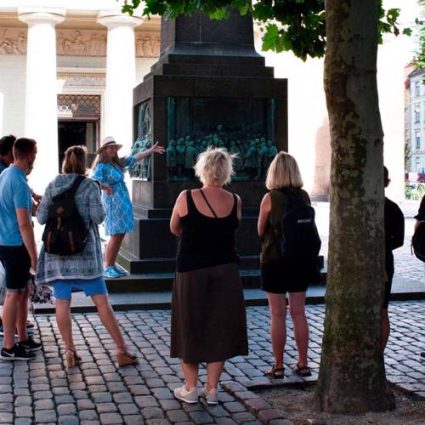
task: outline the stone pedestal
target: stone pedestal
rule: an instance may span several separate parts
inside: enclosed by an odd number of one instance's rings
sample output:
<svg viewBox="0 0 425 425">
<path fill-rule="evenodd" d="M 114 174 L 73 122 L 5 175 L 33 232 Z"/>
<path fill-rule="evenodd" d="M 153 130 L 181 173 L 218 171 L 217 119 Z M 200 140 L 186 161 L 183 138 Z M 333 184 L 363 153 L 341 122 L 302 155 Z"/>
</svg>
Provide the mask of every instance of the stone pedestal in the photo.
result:
<svg viewBox="0 0 425 425">
<path fill-rule="evenodd" d="M 134 92 L 135 137 L 158 141 L 167 148 L 170 141 L 189 135 L 198 141 L 209 132 L 227 131 L 227 145 L 234 135 L 244 135 L 252 125 L 252 134 L 266 134 L 278 150 L 287 150 L 287 80 L 273 78 L 273 69 L 265 66 L 265 59 L 254 50 L 253 22 L 250 16 L 241 17 L 235 14 L 228 21 L 211 21 L 200 13 L 189 17 L 182 17 L 171 21 L 163 20 L 161 30 L 161 57 Z M 144 180 L 133 180 L 133 201 L 136 218 L 136 232 L 126 237 L 121 252 L 120 262 L 132 273 L 142 273 L 154 285 L 153 273 L 169 273 L 170 283 L 174 269 L 176 246 L 176 238 L 170 234 L 169 225 L 171 210 L 178 195 L 182 190 L 200 186 L 199 182 L 172 175 L 166 156 L 156 155 L 150 164 L 148 178 Z M 242 272 L 246 285 L 258 285 L 258 265 L 259 243 L 256 227 L 259 204 L 265 191 L 264 175 L 238 181 L 234 180 L 228 189 L 240 194 L 243 204 L 243 218 L 237 237 Z"/>
</svg>

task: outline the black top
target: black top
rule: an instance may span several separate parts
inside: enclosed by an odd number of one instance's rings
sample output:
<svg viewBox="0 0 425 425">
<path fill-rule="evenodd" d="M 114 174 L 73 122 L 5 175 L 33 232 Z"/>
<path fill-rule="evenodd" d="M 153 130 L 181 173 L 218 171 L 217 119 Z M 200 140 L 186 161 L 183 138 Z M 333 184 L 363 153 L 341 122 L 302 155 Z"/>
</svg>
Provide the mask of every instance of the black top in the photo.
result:
<svg viewBox="0 0 425 425">
<path fill-rule="evenodd" d="M 231 213 L 225 217 L 209 217 L 199 212 L 194 203 L 192 196 L 191 191 L 186 191 L 187 198 L 188 214 L 181 218 L 182 233 L 179 242 L 177 252 L 177 272 L 183 272 L 230 263 L 239 263 L 239 258 L 235 246 L 235 232 L 239 224 L 237 213 L 237 197 L 233 193 L 234 203 Z M 215 216 L 216 215 L 207 201 L 205 201 Z"/>
<path fill-rule="evenodd" d="M 384 210 L 385 247 L 385 266 L 388 277 L 391 278 L 394 273 L 394 259 L 392 250 L 402 246 L 404 242 L 404 217 L 402 212 L 398 205 L 389 199 L 385 197 Z"/>
</svg>

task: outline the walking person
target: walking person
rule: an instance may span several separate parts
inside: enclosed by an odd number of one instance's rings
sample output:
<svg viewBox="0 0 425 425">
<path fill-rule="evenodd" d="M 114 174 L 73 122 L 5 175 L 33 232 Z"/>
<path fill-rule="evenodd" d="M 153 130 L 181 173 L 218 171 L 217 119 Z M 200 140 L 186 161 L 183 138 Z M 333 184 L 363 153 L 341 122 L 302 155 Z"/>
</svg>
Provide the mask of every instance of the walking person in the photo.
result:
<svg viewBox="0 0 425 425">
<path fill-rule="evenodd" d="M 298 352 L 298 361 L 294 369 L 294 373 L 301 376 L 310 376 L 311 372 L 307 358 L 309 338 L 309 329 L 305 311 L 305 304 L 306 290 L 310 284 L 320 281 L 321 277 L 317 264 L 317 255 L 320 248 L 320 239 L 314 241 L 317 246 L 313 247 L 312 255 L 294 256 L 286 256 L 282 254 L 281 239 L 284 213 L 286 213 L 290 203 L 295 202 L 309 208 L 310 202 L 308 194 L 302 189 L 303 183 L 296 160 L 286 152 L 281 151 L 275 156 L 268 169 L 266 180 L 266 186 L 269 191 L 263 198 L 261 203 L 258 221 L 258 233 L 262 241 L 260 258 L 262 282 L 262 289 L 267 292 L 268 299 L 271 316 L 271 338 L 274 360 L 274 364 L 270 370 L 266 371 L 266 375 L 274 379 L 279 378 L 284 378 L 284 351 L 286 340 L 286 320 L 287 306 L 286 293 L 289 299 L 289 309 L 293 323 L 295 340 Z"/>
<path fill-rule="evenodd" d="M 177 198 L 173 211 L 170 224 L 171 232 L 179 238 L 176 273 L 172 296 L 171 356 L 180 358 L 185 381 L 184 385 L 174 390 L 175 397 L 187 403 L 196 403 L 198 399 L 197 381 L 200 363 L 207 363 L 207 381 L 200 394 L 208 404 L 218 404 L 217 386 L 226 360 L 232 357 L 248 353 L 245 309 L 242 288 L 238 266 L 239 259 L 235 247 L 235 233 L 241 218 L 241 199 L 236 195 L 222 188 L 229 183 L 233 172 L 233 156 L 223 148 L 209 149 L 199 155 L 194 170 L 203 185 L 201 189 L 183 191 Z"/>
<path fill-rule="evenodd" d="M 102 142 L 101 146 L 98 151 L 93 166 L 92 178 L 100 182 L 103 190 L 102 197 L 102 201 L 106 212 L 105 225 L 106 235 L 110 236 L 105 252 L 105 263 L 104 276 L 108 278 L 117 278 L 128 274 L 115 264 L 121 245 L 126 233 L 134 232 L 134 221 L 131 201 L 127 187 L 124 181 L 124 174 L 125 170 L 132 166 L 137 162 L 155 153 L 163 154 L 165 149 L 156 142 L 151 148 L 131 156 L 120 158 L 118 156 L 118 150 L 123 146 L 116 142 L 114 138 L 110 137 L 106 137 Z"/>
<path fill-rule="evenodd" d="M 13 151 L 14 162 L 0 175 L 0 260 L 4 266 L 6 277 L 6 295 L 3 308 L 3 327 L 4 333 L 3 346 L 0 356 L 3 360 L 30 360 L 35 357 L 35 352 L 41 349 L 42 345 L 28 336 L 27 325 L 30 268 L 37 270 L 37 252 L 31 216 L 32 212 L 32 194 L 27 182 L 27 177 L 32 171 L 37 152 L 36 141 L 26 138 L 20 138 L 15 141 Z M 19 342 L 15 343 L 15 331 L 17 331 Z"/>
<path fill-rule="evenodd" d="M 88 231 L 87 236 L 87 241 L 81 252 L 71 255 L 56 255 L 47 253 L 45 243 L 41 248 L 36 278 L 36 282 L 52 285 L 54 289 L 54 295 L 56 299 L 56 318 L 59 330 L 65 345 L 65 356 L 66 366 L 70 368 L 78 365 L 81 359 L 76 351 L 72 334 L 71 301 L 71 294 L 73 289 L 83 290 L 93 300 L 103 324 L 111 336 L 116 346 L 116 357 L 119 366 L 133 365 L 138 363 L 137 358 L 129 352 L 108 299 L 108 294 L 103 275 L 102 253 L 98 226 L 103 220 L 105 215 L 101 200 L 101 191 L 98 182 L 84 177 L 86 172 L 86 148 L 82 146 L 72 146 L 66 150 L 62 166 L 62 174 L 58 175 L 48 186 L 37 211 L 37 218 L 40 224 L 47 224 L 49 217 L 49 210 L 56 196 L 70 190 L 74 193 L 76 207 Z"/>
<path fill-rule="evenodd" d="M 404 216 L 398 205 L 386 197 L 385 196 L 384 207 L 384 219 L 385 241 L 385 265 L 386 279 L 384 293 L 384 299 L 381 318 L 381 345 L 383 350 L 385 350 L 390 333 L 390 324 L 388 312 L 389 300 L 390 297 L 394 272 L 394 261 L 393 250 L 401 247 L 404 243 Z M 384 188 L 388 187 L 390 181 L 388 169 L 384 166 Z"/>
</svg>

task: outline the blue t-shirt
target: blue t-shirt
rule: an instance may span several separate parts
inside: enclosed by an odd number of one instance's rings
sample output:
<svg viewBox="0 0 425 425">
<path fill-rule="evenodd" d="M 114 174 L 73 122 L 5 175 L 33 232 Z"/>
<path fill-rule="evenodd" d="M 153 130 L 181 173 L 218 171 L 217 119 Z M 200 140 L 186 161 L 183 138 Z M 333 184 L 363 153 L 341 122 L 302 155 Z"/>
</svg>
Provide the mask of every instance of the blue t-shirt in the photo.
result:
<svg viewBox="0 0 425 425">
<path fill-rule="evenodd" d="M 27 182 L 26 174 L 21 169 L 11 165 L 1 173 L 0 178 L 0 246 L 19 246 L 23 244 L 23 240 L 19 228 L 16 212 L 16 208 L 24 208 L 28 209 L 28 214 L 31 221 L 32 203 L 32 194 Z"/>
</svg>

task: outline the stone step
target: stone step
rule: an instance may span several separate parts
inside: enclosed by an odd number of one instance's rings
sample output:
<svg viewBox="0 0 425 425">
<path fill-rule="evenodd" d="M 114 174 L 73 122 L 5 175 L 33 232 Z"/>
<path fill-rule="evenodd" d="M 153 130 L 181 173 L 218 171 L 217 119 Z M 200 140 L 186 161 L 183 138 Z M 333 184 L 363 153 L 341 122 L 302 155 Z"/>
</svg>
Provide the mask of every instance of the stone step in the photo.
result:
<svg viewBox="0 0 425 425">
<path fill-rule="evenodd" d="M 164 272 L 162 273 L 149 273 L 131 274 L 122 278 L 112 279 L 106 279 L 107 286 L 110 293 L 151 292 L 172 291 L 172 284 L 175 276 L 175 272 Z M 240 275 L 244 289 L 256 289 L 260 288 L 261 279 L 259 267 L 254 269 L 240 270 Z M 325 269 L 322 269 L 322 276 L 324 283 L 326 280 L 326 273 Z"/>
</svg>

